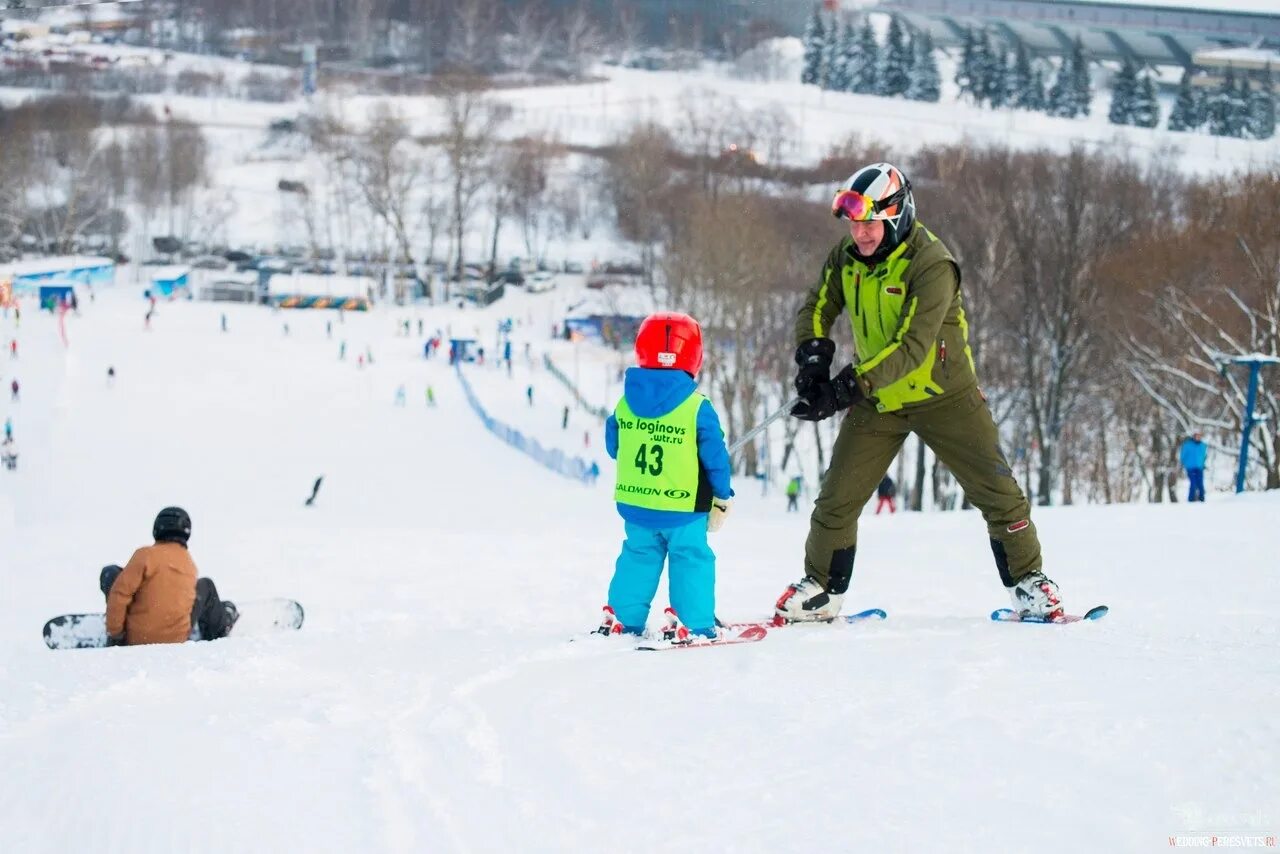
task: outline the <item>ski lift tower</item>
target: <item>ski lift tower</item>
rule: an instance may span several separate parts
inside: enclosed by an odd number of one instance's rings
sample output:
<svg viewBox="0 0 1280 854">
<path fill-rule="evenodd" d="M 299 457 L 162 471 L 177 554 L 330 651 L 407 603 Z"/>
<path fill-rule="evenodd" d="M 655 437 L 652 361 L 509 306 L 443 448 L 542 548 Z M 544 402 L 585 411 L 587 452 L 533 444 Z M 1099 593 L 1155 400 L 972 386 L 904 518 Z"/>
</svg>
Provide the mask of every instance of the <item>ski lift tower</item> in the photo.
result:
<svg viewBox="0 0 1280 854">
<path fill-rule="evenodd" d="M 1236 493 L 1242 493 L 1245 489 L 1245 480 L 1251 432 L 1254 426 L 1262 422 L 1262 418 L 1255 416 L 1255 411 L 1260 372 L 1263 365 L 1268 364 L 1280 365 L 1280 357 L 1256 353 L 1223 358 L 1221 362 L 1221 370 L 1224 377 L 1230 365 L 1249 365 L 1249 380 L 1246 401 L 1246 408 L 1242 424 L 1242 435 L 1236 483 Z"/>
</svg>

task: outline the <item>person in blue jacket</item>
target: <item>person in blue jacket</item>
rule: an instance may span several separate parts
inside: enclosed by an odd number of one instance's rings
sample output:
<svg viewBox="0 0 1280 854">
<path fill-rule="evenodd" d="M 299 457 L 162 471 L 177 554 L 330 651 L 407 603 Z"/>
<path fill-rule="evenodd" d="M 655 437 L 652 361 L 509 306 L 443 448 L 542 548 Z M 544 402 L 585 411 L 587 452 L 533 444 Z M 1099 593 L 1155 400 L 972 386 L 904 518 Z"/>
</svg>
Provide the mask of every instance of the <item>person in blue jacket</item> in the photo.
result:
<svg viewBox="0 0 1280 854">
<path fill-rule="evenodd" d="M 715 557 L 706 536 L 720 528 L 731 506 L 731 463 L 718 416 L 710 401 L 696 391 L 696 377 L 703 360 L 701 328 L 691 316 L 665 311 L 648 317 L 639 326 L 635 347 L 638 365 L 625 372 L 623 397 L 606 423 L 606 451 L 618 462 L 614 497 L 626 534 L 610 585 L 600 634 L 643 634 L 664 566 L 668 565 L 670 602 L 663 637 L 680 642 L 692 642 L 695 637 L 715 638 Z"/>
<path fill-rule="evenodd" d="M 1204 478 L 1204 471 L 1207 453 L 1207 446 L 1203 441 L 1201 432 L 1196 432 L 1182 442 L 1179 455 L 1181 464 L 1186 471 L 1189 482 L 1188 502 L 1205 501 Z"/>
</svg>

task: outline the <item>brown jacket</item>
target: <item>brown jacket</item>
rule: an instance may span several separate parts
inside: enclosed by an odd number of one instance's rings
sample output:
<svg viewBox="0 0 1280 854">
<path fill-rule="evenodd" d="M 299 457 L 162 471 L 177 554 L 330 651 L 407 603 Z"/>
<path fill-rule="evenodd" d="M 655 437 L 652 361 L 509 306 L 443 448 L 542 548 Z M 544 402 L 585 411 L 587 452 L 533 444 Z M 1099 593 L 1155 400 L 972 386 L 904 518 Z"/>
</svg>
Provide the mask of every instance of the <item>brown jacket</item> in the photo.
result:
<svg viewBox="0 0 1280 854">
<path fill-rule="evenodd" d="M 197 569 L 186 548 L 181 543 L 159 542 L 154 545 L 137 549 L 113 584 L 108 595 L 106 622 L 108 635 L 114 638 L 124 634 L 128 645 L 155 643 L 179 643 L 187 640 L 191 630 L 191 617 L 196 593 Z"/>
</svg>

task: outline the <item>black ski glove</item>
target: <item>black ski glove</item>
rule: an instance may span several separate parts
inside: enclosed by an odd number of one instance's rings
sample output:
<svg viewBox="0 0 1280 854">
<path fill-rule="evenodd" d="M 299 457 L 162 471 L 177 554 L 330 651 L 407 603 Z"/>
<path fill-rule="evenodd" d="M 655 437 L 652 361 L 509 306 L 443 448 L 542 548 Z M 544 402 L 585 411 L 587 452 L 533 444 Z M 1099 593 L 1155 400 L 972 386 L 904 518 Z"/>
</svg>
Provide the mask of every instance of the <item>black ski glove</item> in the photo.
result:
<svg viewBox="0 0 1280 854">
<path fill-rule="evenodd" d="M 835 342 L 828 338 L 814 338 L 803 341 L 795 350 L 795 361 L 799 367 L 794 385 L 796 392 L 800 397 L 808 399 L 811 393 L 820 386 L 830 382 L 830 369 L 835 351 Z"/>
<path fill-rule="evenodd" d="M 810 421 L 822 421 L 838 412 L 849 408 L 866 397 L 857 381 L 853 366 L 849 364 L 832 379 L 816 386 L 809 397 L 802 400 L 792 408 L 791 414 L 800 419 Z"/>
</svg>

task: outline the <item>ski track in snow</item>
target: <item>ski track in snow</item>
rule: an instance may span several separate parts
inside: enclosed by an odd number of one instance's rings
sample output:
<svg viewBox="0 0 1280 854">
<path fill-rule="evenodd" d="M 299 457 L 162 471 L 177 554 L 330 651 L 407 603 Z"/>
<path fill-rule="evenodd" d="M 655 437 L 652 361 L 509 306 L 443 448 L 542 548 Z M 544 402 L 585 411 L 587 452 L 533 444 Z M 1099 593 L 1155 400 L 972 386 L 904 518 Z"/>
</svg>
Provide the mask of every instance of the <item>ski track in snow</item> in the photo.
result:
<svg viewBox="0 0 1280 854">
<path fill-rule="evenodd" d="M 979 516 L 970 512 L 864 517 L 848 610 L 885 607 L 886 622 L 773 630 L 762 643 L 668 656 L 634 655 L 625 641 L 591 637 L 621 538 L 599 419 L 573 408 L 568 430 L 560 422 L 570 394 L 539 367 L 544 348 L 570 373 L 574 346 L 546 339 L 548 307 L 576 299 L 573 288 L 535 297 L 516 290 L 490 310 L 380 308 L 367 315 L 284 314 L 240 306 L 163 303 L 148 333 L 137 288 L 119 285 L 67 320 L 71 347 L 64 350 L 48 314 L 24 313 L 19 361 L 0 360 L 0 373 L 22 379 L 23 401 L 0 408 L 14 416 L 21 469 L 0 476 L 0 852 L 61 851 L 91 843 L 101 852 L 621 850 L 791 851 L 825 846 L 866 851 L 1141 851 L 1167 848 L 1167 836 L 1195 831 L 1280 832 L 1278 628 L 1276 496 L 1214 496 L 1204 505 L 1036 508 L 1048 566 L 1074 613 L 1103 602 L 1113 609 L 1102 622 L 1059 627 L 994 624 L 986 616 L 1004 603 Z M 296 597 L 308 612 L 301 632 L 165 647 L 48 652 L 38 629 L 53 614 L 101 609 L 96 571 L 145 542 L 156 509 L 182 503 L 194 516 L 192 555 L 228 598 Z M 807 519 L 741 482 L 733 516 L 717 536 L 719 614 L 726 619 L 766 618 L 781 587 L 796 577 Z M 481 430 L 448 366 L 421 359 L 421 339 L 394 334 L 399 318 L 424 316 L 427 328 L 479 336 L 490 353 L 497 318 L 517 318 L 514 372 L 468 365 L 468 376 L 489 412 L 545 444 L 601 461 L 602 479 L 594 488 L 556 477 Z M 616 395 L 617 355 L 579 344 L 582 385 L 602 405 Z M 336 358 L 340 340 L 377 358 L 364 370 Z M 318 473 L 326 475 L 316 508 L 300 506 Z M 524 340 L 533 343 L 535 367 L 522 364 Z M 117 367 L 116 387 L 105 388 L 106 365 Z M 403 381 L 410 405 L 391 404 Z M 440 406 L 421 402 L 429 381 Z"/>
</svg>

